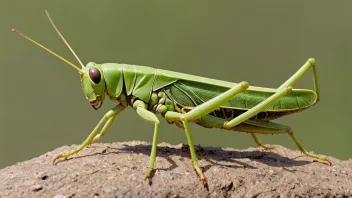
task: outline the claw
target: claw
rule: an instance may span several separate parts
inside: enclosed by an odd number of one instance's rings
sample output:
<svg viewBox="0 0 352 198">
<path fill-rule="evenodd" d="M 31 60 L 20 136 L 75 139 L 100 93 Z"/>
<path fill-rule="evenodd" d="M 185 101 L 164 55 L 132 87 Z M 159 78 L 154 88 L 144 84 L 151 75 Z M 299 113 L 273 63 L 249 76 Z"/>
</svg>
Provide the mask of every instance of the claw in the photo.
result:
<svg viewBox="0 0 352 198">
<path fill-rule="evenodd" d="M 56 160 L 61 159 L 59 158 L 64 158 L 63 154 L 59 154 L 61 155 L 56 156 L 53 160 L 52 164 L 55 165 Z M 65 159 L 66 159 L 66 158 L 65 157 Z"/>
<path fill-rule="evenodd" d="M 200 180 L 204 186 L 205 187 L 209 186 L 208 185 L 207 180 L 205 177 L 201 178 Z"/>
<path fill-rule="evenodd" d="M 264 150 L 269 151 L 276 149 L 275 148 L 275 146 L 265 146 L 263 145 Z"/>
<path fill-rule="evenodd" d="M 327 162 L 328 162 L 331 167 L 332 165 L 332 163 L 330 159 L 328 158 L 321 158 L 323 159 L 319 159 Z"/>
<path fill-rule="evenodd" d="M 150 180 L 150 175 L 148 174 L 146 174 L 145 179 L 145 181 L 149 182 Z"/>
<path fill-rule="evenodd" d="M 326 162 L 327 160 L 331 167 L 332 165 L 332 163 L 330 159 L 326 158 Z"/>
<path fill-rule="evenodd" d="M 148 185 L 152 185 L 151 179 L 150 178 L 150 174 L 146 174 L 145 178 L 145 182 L 146 181 Z"/>
</svg>

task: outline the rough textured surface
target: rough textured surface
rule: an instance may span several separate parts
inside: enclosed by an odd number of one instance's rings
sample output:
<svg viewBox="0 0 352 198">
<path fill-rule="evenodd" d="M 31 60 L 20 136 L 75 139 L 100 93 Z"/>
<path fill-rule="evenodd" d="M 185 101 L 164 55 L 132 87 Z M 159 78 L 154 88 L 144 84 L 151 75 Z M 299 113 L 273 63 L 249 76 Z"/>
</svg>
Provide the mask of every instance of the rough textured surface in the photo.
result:
<svg viewBox="0 0 352 198">
<path fill-rule="evenodd" d="M 265 152 L 257 148 L 250 148 L 246 150 L 225 149 L 208 147 L 206 148 L 196 147 L 200 165 L 203 169 L 208 180 L 208 189 L 203 186 L 192 166 L 187 145 L 179 145 L 173 146 L 165 143 L 159 144 L 154 174 L 150 183 L 144 181 L 144 174 L 147 168 L 151 146 L 144 142 L 123 142 L 111 144 L 94 144 L 77 155 L 65 160 L 60 160 L 56 166 L 51 164 L 52 158 L 60 153 L 75 148 L 64 146 L 36 158 L 0 170 L 0 197 L 82 197 L 218 197 L 348 197 L 352 197 L 352 160 L 342 161 L 332 158 L 333 165 L 329 166 L 306 157 L 297 151 L 291 151 L 278 145 L 272 152 Z"/>
</svg>

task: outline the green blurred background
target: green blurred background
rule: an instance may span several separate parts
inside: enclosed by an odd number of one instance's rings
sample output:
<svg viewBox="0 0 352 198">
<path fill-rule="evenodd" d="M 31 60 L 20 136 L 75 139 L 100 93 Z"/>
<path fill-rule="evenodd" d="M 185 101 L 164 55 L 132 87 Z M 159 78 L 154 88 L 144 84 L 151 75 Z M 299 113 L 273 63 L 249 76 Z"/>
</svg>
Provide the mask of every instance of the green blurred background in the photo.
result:
<svg viewBox="0 0 352 198">
<path fill-rule="evenodd" d="M 113 106 L 113 102 L 105 102 L 102 109 L 95 111 L 87 102 L 81 88 L 79 76 L 75 70 L 41 49 L 11 32 L 11 28 L 16 28 L 71 61 L 76 62 L 47 20 L 44 12 L 47 8 L 57 25 L 84 63 L 91 61 L 99 63 L 109 62 L 137 64 L 235 82 L 245 80 L 254 86 L 277 87 L 295 72 L 311 57 L 316 58 L 322 98 L 316 106 L 303 112 L 283 118 L 276 121 L 292 127 L 297 137 L 308 151 L 333 156 L 340 159 L 349 159 L 352 155 L 350 120 L 351 110 L 350 105 L 352 93 L 350 89 L 352 42 L 352 1 L 241 1 L 116 1 L 24 1 L 2 0 L 0 4 L 0 26 L 1 92 L 0 103 L 2 107 L 0 115 L 0 168 L 35 157 L 63 145 L 79 144 L 85 139 L 107 110 Z M 109 133 L 100 141 L 109 142 L 136 140 L 152 141 L 153 126 L 140 118 L 130 107 L 117 117 Z M 241 149 L 256 146 L 250 135 L 215 129 L 208 129 L 192 124 L 191 129 L 195 143 L 205 146 L 215 146 L 230 147 Z M 168 125 L 163 119 L 160 131 L 160 141 L 174 144 L 186 143 L 185 133 L 174 125 Z M 283 145 L 290 148 L 296 148 L 289 135 L 261 136 L 265 143 Z M 313 88 L 311 71 L 297 84 L 296 88 Z"/>
</svg>

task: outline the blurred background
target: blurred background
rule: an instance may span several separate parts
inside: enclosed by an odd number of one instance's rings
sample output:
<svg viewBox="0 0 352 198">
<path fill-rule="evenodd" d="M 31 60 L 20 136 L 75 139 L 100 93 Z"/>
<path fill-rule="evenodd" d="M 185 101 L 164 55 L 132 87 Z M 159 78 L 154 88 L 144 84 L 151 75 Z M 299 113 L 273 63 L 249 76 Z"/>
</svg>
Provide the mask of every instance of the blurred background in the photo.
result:
<svg viewBox="0 0 352 198">
<path fill-rule="evenodd" d="M 267 87 L 278 87 L 303 65 L 311 57 L 316 58 L 321 94 L 321 100 L 316 106 L 303 112 L 280 119 L 275 121 L 291 126 L 304 147 L 309 151 L 320 154 L 330 155 L 340 159 L 348 159 L 352 157 L 351 108 L 352 93 L 350 89 L 352 66 L 352 36 L 351 11 L 352 1 L 255 1 L 247 2 L 223 1 L 112 1 L 32 1 L 2 0 L 0 4 L 0 57 L 1 61 L 0 128 L 0 168 L 30 159 L 64 145 L 80 144 L 88 135 L 105 113 L 115 105 L 107 101 L 99 111 L 95 111 L 87 102 L 81 88 L 79 76 L 76 71 L 58 59 L 10 31 L 16 28 L 71 61 L 77 63 L 51 26 L 43 10 L 48 9 L 53 20 L 84 63 L 91 61 L 99 63 L 114 62 L 148 66 L 234 82 L 245 80 L 252 85 Z M 101 141 L 106 142 L 137 140 L 152 141 L 153 126 L 140 118 L 130 107 L 118 116 L 108 133 Z M 218 146 L 242 149 L 256 146 L 249 134 L 213 129 L 208 129 L 192 124 L 191 129 L 195 143 L 204 146 Z M 183 131 L 161 119 L 160 135 L 159 142 L 167 142 L 173 144 L 186 143 L 186 137 Z M 297 149 L 288 135 L 261 136 L 263 142 L 269 144 L 279 144 L 289 148 Z M 298 82 L 296 88 L 313 88 L 311 71 Z"/>
</svg>

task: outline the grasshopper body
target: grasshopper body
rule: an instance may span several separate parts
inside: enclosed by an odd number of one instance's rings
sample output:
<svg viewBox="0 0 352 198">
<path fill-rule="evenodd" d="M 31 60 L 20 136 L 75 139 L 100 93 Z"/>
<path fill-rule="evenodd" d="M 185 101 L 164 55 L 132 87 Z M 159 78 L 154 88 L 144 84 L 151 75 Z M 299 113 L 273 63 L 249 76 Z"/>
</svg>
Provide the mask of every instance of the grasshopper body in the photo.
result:
<svg viewBox="0 0 352 198">
<path fill-rule="evenodd" d="M 272 147 L 265 146 L 256 135 L 257 133 L 266 134 L 289 134 L 301 151 L 307 156 L 331 163 L 329 159 L 308 153 L 300 144 L 289 127 L 272 122 L 271 120 L 307 109 L 317 103 L 320 97 L 315 63 L 315 59 L 310 59 L 292 76 L 278 88 L 266 88 L 250 86 L 247 82 L 234 83 L 149 67 L 114 63 L 97 64 L 92 62 L 84 66 L 78 58 L 57 29 L 47 13 L 49 19 L 54 27 L 81 64 L 80 68 L 16 30 L 15 32 L 56 56 L 76 69 L 80 75 L 83 90 L 88 101 L 94 109 L 100 109 L 107 95 L 111 100 L 118 102 L 116 106 L 106 113 L 85 141 L 78 147 L 70 152 L 61 154 L 54 158 L 54 164 L 57 159 L 66 158 L 78 152 L 91 143 L 105 135 L 117 115 L 130 105 L 142 118 L 154 124 L 154 133 L 149 165 L 146 176 L 148 180 L 156 158 L 156 152 L 160 122 L 155 114 L 160 114 L 170 123 L 174 123 L 185 131 L 189 146 L 193 164 L 202 182 L 206 184 L 206 179 L 198 164 L 191 134 L 189 128 L 189 122 L 193 122 L 208 128 L 217 128 L 250 133 L 256 143 L 265 149 L 271 149 Z M 313 69 L 314 82 L 315 90 L 301 89 L 293 89 L 293 85 L 311 68 Z"/>
<path fill-rule="evenodd" d="M 207 78 L 143 66 L 111 63 L 97 64 L 92 62 L 87 64 L 85 73 L 82 77 L 82 86 L 87 98 L 94 108 L 98 108 L 108 94 L 110 99 L 119 101 L 121 103 L 128 104 L 133 107 L 133 102 L 137 99 L 141 100 L 147 104 L 149 111 L 162 114 L 168 111 L 175 111 L 181 113 L 189 111 L 213 98 L 222 94 L 239 84 Z M 272 120 L 280 117 L 298 112 L 308 108 L 313 105 L 318 101 L 318 96 L 314 91 L 305 89 L 293 89 L 292 91 L 265 108 L 250 119 L 259 120 Z M 278 89 L 265 88 L 249 86 L 248 89 L 231 98 L 208 115 L 227 120 L 231 120 L 241 114 L 254 107 L 268 98 L 278 91 Z M 102 81 L 97 83 L 92 80 L 92 76 L 98 78 Z M 99 74 L 99 76 L 88 75 L 93 72 L 93 70 Z"/>
</svg>

